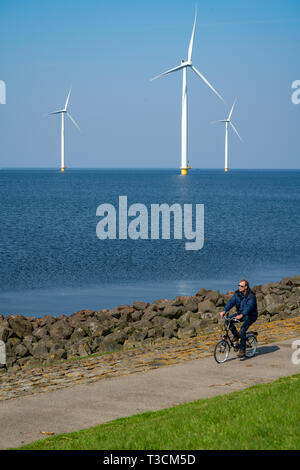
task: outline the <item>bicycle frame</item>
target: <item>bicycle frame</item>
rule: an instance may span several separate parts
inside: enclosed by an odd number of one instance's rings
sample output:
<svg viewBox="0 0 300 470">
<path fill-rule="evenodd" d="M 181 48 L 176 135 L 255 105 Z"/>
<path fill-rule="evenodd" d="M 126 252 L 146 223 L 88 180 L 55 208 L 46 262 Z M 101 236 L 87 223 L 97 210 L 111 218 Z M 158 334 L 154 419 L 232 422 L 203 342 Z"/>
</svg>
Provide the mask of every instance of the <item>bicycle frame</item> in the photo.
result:
<svg viewBox="0 0 300 470">
<path fill-rule="evenodd" d="M 224 317 L 226 325 L 225 328 L 225 332 L 226 332 L 223 336 L 222 334 L 222 338 L 228 342 L 232 348 L 235 348 L 235 345 L 231 338 L 229 334 L 231 323 L 240 323 L 240 321 L 235 319 L 235 318 L 230 319 L 225 315 Z"/>
</svg>

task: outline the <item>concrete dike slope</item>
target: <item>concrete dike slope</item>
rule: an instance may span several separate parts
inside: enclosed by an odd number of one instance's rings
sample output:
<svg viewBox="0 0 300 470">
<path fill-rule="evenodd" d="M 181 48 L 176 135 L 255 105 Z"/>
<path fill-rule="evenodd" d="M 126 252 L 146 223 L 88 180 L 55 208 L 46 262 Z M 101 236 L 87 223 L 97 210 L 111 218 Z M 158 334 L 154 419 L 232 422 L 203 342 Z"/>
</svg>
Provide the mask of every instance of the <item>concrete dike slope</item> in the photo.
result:
<svg viewBox="0 0 300 470">
<path fill-rule="evenodd" d="M 207 340 L 205 336 L 182 341 L 181 348 L 170 347 L 173 340 L 164 341 L 169 345 L 162 350 L 150 350 L 149 346 L 140 350 L 108 354 L 110 362 L 97 358 L 81 360 L 68 367 L 64 364 L 36 369 L 30 375 L 29 370 L 9 373 L 2 377 L 0 404 L 1 427 L 0 432 L 0 449 L 15 447 L 56 434 L 70 432 L 90 427 L 116 419 L 147 411 L 153 411 L 200 399 L 242 390 L 253 385 L 271 382 L 278 378 L 299 373 L 299 361 L 292 361 L 294 338 L 283 341 L 274 341 L 277 335 L 282 337 L 289 331 L 291 335 L 296 333 L 294 327 L 298 324 L 298 340 L 300 340 L 299 330 L 300 322 L 300 317 L 287 320 L 278 320 L 269 325 L 271 344 L 263 345 L 259 342 L 257 355 L 251 359 L 239 360 L 233 354 L 225 364 L 217 364 L 211 355 L 203 357 Z M 9 375 L 13 381 L 9 384 L 14 393 L 14 399 L 7 399 L 8 379 Z M 261 332 L 263 325 L 258 325 Z"/>
<path fill-rule="evenodd" d="M 41 318 L 25 317 L 20 315 L 0 316 L 0 340 L 5 344 L 7 369 L 11 372 L 22 370 L 36 366 L 48 366 L 57 362 L 106 352 L 129 351 L 133 348 L 149 346 L 171 340 L 189 340 L 204 334 L 210 334 L 220 330 L 220 312 L 233 293 L 222 294 L 218 291 L 201 289 L 193 296 L 176 297 L 174 300 L 160 299 L 150 304 L 139 300 L 130 305 L 125 305 L 99 311 L 81 310 L 69 316 L 63 315 L 58 317 L 46 316 Z M 300 275 L 289 278 L 285 278 L 278 282 L 252 287 L 257 297 L 259 316 L 256 325 L 287 319 L 292 319 L 300 315 Z"/>
</svg>

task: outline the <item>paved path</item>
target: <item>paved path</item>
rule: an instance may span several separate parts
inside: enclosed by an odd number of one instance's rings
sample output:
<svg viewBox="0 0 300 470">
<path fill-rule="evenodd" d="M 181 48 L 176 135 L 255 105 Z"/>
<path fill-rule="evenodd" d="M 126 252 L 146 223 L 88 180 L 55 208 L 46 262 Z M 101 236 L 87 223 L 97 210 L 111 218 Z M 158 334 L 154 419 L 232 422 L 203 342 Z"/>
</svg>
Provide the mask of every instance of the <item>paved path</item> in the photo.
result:
<svg viewBox="0 0 300 470">
<path fill-rule="evenodd" d="M 182 363 L 163 366 L 159 368 L 101 380 L 92 383 L 80 384 L 71 387 L 0 401 L 0 448 L 16 447 L 43 438 L 42 431 L 58 433 L 64 433 L 94 426 L 114 419 L 148 411 L 156 410 L 199 399 L 240 390 L 255 384 L 268 382 L 284 376 L 300 373 L 300 365 L 294 365 L 291 360 L 293 350 L 290 344 L 299 337 L 258 347 L 257 356 L 251 359 L 238 360 L 233 352 L 228 362 L 223 364 L 217 364 L 211 355 Z"/>
</svg>

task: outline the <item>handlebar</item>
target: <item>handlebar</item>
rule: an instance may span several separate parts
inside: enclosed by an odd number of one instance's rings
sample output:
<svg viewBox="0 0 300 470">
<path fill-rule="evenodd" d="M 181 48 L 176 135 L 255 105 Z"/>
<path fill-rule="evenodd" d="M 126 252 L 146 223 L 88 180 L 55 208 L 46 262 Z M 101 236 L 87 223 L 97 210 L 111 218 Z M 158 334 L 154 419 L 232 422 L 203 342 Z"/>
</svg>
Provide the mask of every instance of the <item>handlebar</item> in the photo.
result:
<svg viewBox="0 0 300 470">
<path fill-rule="evenodd" d="M 227 314 L 226 313 L 223 317 L 224 319 L 229 320 L 233 322 L 241 323 L 240 322 L 240 320 L 238 320 L 235 318 L 233 318 L 229 319 Z"/>
</svg>

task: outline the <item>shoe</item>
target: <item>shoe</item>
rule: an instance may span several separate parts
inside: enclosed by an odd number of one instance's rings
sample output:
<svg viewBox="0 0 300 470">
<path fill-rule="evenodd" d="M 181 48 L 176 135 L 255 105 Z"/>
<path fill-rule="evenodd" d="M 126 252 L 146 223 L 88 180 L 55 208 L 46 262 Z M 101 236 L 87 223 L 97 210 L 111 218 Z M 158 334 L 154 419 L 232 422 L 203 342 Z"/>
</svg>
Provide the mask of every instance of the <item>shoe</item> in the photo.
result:
<svg viewBox="0 0 300 470">
<path fill-rule="evenodd" d="M 244 357 L 245 357 L 245 351 L 240 349 L 237 355 L 237 357 L 241 358 Z"/>
</svg>

